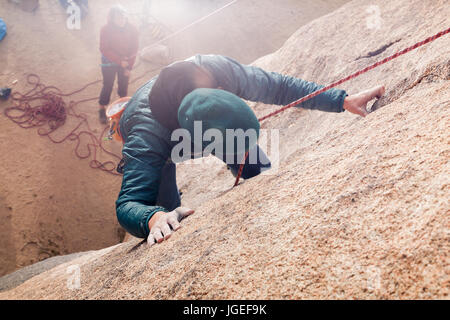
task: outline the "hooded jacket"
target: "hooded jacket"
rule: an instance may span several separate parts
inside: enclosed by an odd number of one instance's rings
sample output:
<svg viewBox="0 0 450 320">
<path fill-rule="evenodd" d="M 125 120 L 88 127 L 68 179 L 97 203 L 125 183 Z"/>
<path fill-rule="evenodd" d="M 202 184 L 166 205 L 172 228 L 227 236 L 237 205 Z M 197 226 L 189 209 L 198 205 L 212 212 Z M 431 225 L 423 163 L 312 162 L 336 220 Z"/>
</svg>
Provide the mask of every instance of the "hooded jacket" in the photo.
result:
<svg viewBox="0 0 450 320">
<path fill-rule="evenodd" d="M 161 171 L 166 162 L 170 160 L 171 150 L 179 141 L 171 141 L 171 131 L 156 120 L 149 105 L 149 95 L 157 76 L 141 87 L 130 100 L 120 120 L 121 133 L 124 140 L 123 155 L 124 160 L 122 185 L 116 204 L 116 210 L 118 221 L 124 229 L 135 237 L 146 238 L 149 233 L 148 221 L 156 211 L 167 211 L 164 207 L 155 206 L 161 180 Z M 205 68 L 209 71 L 222 89 L 230 92 L 245 100 L 262 102 L 267 104 L 286 105 L 323 87 L 315 83 L 273 72 L 267 72 L 257 67 L 244 65 L 228 57 L 217 55 L 197 55 L 186 60 Z M 330 112 L 344 112 L 343 106 L 344 100 L 347 95 L 345 90 L 331 89 L 314 98 L 304 102 L 299 107 Z"/>
</svg>

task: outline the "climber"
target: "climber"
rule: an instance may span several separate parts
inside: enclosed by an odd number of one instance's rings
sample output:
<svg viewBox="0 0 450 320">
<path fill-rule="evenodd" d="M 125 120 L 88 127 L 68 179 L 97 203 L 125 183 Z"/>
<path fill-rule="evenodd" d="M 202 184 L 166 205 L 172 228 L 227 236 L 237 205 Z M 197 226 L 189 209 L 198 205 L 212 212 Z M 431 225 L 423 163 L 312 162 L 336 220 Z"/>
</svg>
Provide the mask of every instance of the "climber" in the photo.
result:
<svg viewBox="0 0 450 320">
<path fill-rule="evenodd" d="M 285 105 L 323 87 L 311 82 L 272 72 L 267 72 L 257 67 L 243 65 L 230 58 L 217 55 L 197 55 L 182 62 L 176 62 L 163 69 L 160 74 L 142 86 L 133 96 L 123 113 L 119 123 L 124 144 L 123 149 L 123 179 L 120 193 L 116 202 L 116 210 L 119 223 L 131 234 L 137 237 L 146 238 L 149 245 L 168 239 L 172 233 L 180 228 L 180 221 L 193 213 L 192 209 L 180 207 L 180 198 L 176 182 L 176 169 L 171 152 L 179 141 L 170 136 L 178 129 L 185 129 L 192 134 L 194 121 L 202 121 L 205 130 L 215 128 L 222 132 L 226 129 L 238 129 L 259 131 L 259 122 L 251 109 L 242 99 L 270 104 Z M 337 113 L 347 111 L 363 116 L 367 115 L 366 106 L 369 101 L 384 94 L 384 86 L 379 86 L 355 95 L 348 96 L 344 90 L 331 89 L 299 105 L 299 107 Z M 238 168 L 244 152 L 257 150 L 258 157 L 256 163 L 245 163 L 243 178 L 251 178 L 270 167 L 270 162 L 262 151 L 258 150 L 257 143 L 245 142 L 245 150 L 232 149 L 236 155 L 230 164 L 223 154 L 213 154 L 231 166 Z"/>
<path fill-rule="evenodd" d="M 105 108 L 109 103 L 116 75 L 118 79 L 118 94 L 121 98 L 127 96 L 128 86 L 130 74 L 134 64 L 138 50 L 138 32 L 136 28 L 128 22 L 127 14 L 124 8 L 119 5 L 115 5 L 109 11 L 107 24 L 101 29 L 100 42 L 100 50 L 102 54 L 102 65 L 103 85 L 99 100 L 99 119 L 102 124 L 106 124 L 107 120 L 105 112 Z"/>
</svg>

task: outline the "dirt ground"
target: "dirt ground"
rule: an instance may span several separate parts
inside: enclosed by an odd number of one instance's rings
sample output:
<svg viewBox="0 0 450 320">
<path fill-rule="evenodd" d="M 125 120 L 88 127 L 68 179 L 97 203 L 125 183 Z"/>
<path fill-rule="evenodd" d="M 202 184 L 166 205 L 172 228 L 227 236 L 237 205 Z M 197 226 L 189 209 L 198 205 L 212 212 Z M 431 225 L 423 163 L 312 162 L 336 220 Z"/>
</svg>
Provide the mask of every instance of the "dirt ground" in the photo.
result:
<svg viewBox="0 0 450 320">
<path fill-rule="evenodd" d="M 5 117 L 3 112 L 10 102 L 0 102 L 0 158 L 2 165 L 0 169 L 0 275 L 7 274 L 27 265 L 54 256 L 108 247 L 121 241 L 124 235 L 116 220 L 114 203 L 120 188 L 121 178 L 89 168 L 89 160 L 80 160 L 74 155 L 75 141 L 55 144 L 37 134 L 37 129 L 22 129 Z M 11 87 L 13 91 L 26 92 L 29 88 L 26 82 L 26 74 L 33 73 L 38 74 L 44 84 L 57 86 L 64 92 L 71 92 L 94 80 L 101 79 L 98 45 L 99 30 L 105 22 L 110 1 L 102 0 L 90 1 L 90 13 L 81 23 L 81 30 L 69 30 L 66 26 L 67 16 L 57 0 L 41 0 L 39 9 L 33 13 L 25 12 L 9 1 L 0 1 L 0 16 L 8 25 L 8 35 L 0 44 L 0 87 Z M 304 24 L 337 8 L 347 1 L 341 0 L 322 1 L 270 0 L 240 0 L 224 11 L 167 41 L 173 59 L 183 59 L 197 53 L 211 53 L 226 54 L 246 63 L 278 49 L 291 34 Z M 228 1 L 186 0 L 153 0 L 152 15 L 163 24 L 162 30 L 169 34 L 224 5 Z M 127 7 L 132 22 L 139 26 L 141 47 L 155 42 L 152 31 L 141 25 L 142 1 L 131 1 L 117 1 Z M 97 107 L 95 101 L 78 105 L 76 111 L 86 114 L 90 126 L 98 136 L 103 129 L 97 121 Z M 133 73 L 133 77 L 146 75 L 130 86 L 130 95 L 146 80 L 151 78 L 156 72 L 147 72 L 161 66 L 140 62 Z M 72 99 L 77 100 L 99 96 L 100 85 L 95 85 L 74 96 L 66 99 L 66 104 Z M 54 137 L 62 137 L 76 126 L 77 120 L 69 119 L 64 127 L 55 132 Z M 189 193 L 190 202 L 201 203 L 208 195 L 208 191 L 204 190 L 200 194 Z M 120 145 L 111 142 L 107 148 L 120 154 Z M 87 140 L 83 140 L 80 151 L 87 152 Z M 109 160 L 108 155 L 100 154 L 100 159 Z"/>
</svg>

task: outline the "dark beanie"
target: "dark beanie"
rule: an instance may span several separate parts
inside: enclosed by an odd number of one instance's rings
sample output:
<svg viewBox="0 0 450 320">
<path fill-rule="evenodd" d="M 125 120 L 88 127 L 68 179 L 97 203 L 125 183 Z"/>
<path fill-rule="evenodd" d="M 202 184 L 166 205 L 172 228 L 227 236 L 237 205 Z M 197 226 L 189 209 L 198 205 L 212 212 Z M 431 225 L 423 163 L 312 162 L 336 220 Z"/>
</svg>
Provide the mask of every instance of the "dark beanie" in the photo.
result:
<svg viewBox="0 0 450 320">
<path fill-rule="evenodd" d="M 184 97 L 198 87 L 196 78 L 200 74 L 204 74 L 204 71 L 199 66 L 192 62 L 185 61 L 181 61 L 165 67 L 160 73 L 151 90 L 149 97 L 149 104 L 153 115 L 157 121 L 170 130 L 174 130 L 180 127 L 178 120 L 178 109 Z"/>
</svg>

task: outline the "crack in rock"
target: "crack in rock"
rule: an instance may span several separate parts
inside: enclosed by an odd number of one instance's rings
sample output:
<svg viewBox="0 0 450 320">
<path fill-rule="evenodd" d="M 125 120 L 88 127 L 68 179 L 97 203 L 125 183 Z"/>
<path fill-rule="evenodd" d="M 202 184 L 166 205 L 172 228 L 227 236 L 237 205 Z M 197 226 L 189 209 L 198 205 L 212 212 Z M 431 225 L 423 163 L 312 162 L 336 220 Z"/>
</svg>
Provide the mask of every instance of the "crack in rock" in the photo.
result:
<svg viewBox="0 0 450 320">
<path fill-rule="evenodd" d="M 358 60 L 366 58 L 369 58 L 380 54 L 386 50 L 386 49 L 390 47 L 394 44 L 402 40 L 401 38 L 397 40 L 396 40 L 385 45 L 376 50 L 368 52 L 368 54 L 364 56 L 359 56 L 359 57 L 355 59 L 355 61 Z"/>
</svg>

